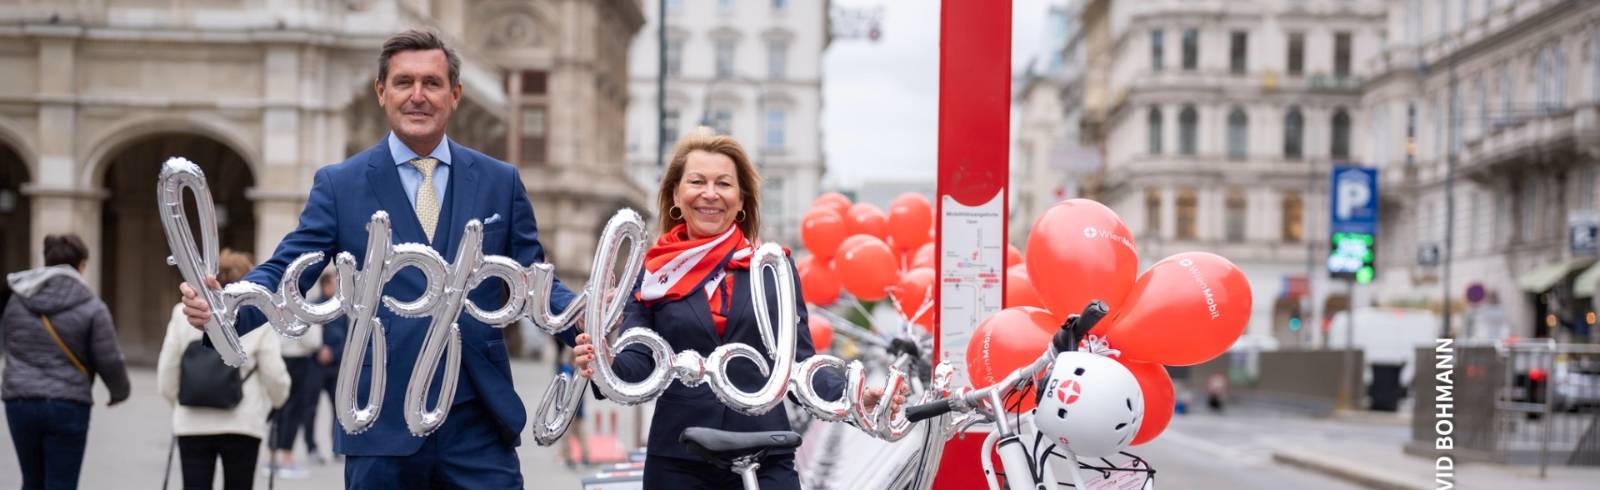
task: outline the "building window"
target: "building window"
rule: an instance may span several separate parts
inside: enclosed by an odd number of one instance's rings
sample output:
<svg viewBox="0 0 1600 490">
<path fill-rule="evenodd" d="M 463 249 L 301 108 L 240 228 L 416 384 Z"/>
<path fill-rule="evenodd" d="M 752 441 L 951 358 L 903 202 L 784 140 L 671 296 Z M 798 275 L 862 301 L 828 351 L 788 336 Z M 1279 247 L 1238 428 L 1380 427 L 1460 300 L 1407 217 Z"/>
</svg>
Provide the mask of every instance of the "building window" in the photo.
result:
<svg viewBox="0 0 1600 490">
<path fill-rule="evenodd" d="M 1302 240 L 1304 235 L 1303 220 L 1303 203 L 1300 195 L 1296 193 L 1286 193 L 1282 201 L 1282 240 L 1286 242 L 1298 242 Z"/>
<path fill-rule="evenodd" d="M 1405 145 L 1404 149 L 1408 164 L 1411 163 L 1416 154 L 1417 114 L 1416 104 L 1410 101 L 1407 105 L 1406 134 Z"/>
<path fill-rule="evenodd" d="M 1150 31 L 1151 57 L 1151 69 L 1154 71 L 1162 71 L 1164 63 L 1164 32 L 1158 29 Z"/>
<path fill-rule="evenodd" d="M 783 41 L 773 40 L 768 42 L 767 49 L 768 53 L 768 73 L 770 79 L 779 80 L 786 78 L 786 66 L 788 47 L 788 43 Z"/>
<path fill-rule="evenodd" d="M 1287 69 L 1288 74 L 1292 76 L 1301 76 L 1304 72 L 1304 33 L 1291 33 L 1288 40 Z"/>
<path fill-rule="evenodd" d="M 1488 82 L 1485 76 L 1479 75 L 1476 82 L 1476 99 L 1478 103 L 1477 114 L 1472 118 L 1475 123 L 1473 126 L 1475 137 L 1483 135 L 1488 124 L 1489 102 L 1488 88 L 1487 87 Z"/>
<path fill-rule="evenodd" d="M 1591 36 L 1591 41 L 1589 53 L 1591 56 L 1591 101 L 1600 101 L 1600 30 L 1596 30 Z"/>
<path fill-rule="evenodd" d="M 719 134 L 723 135 L 727 135 L 731 134 L 732 121 L 733 117 L 732 111 L 727 109 L 715 109 L 709 116 L 708 125 Z"/>
<path fill-rule="evenodd" d="M 681 76 L 682 70 L 682 65 L 683 47 L 684 43 L 682 39 L 671 39 L 667 41 L 666 50 L 666 55 L 667 73 L 669 77 L 676 77 Z"/>
<path fill-rule="evenodd" d="M 1146 225 L 1146 232 L 1151 235 L 1158 237 L 1161 231 L 1162 201 L 1161 191 L 1156 188 L 1150 188 L 1146 190 L 1145 203 Z"/>
<path fill-rule="evenodd" d="M 1501 105 L 1501 113 L 1496 120 L 1503 120 L 1511 116 L 1512 108 L 1513 79 L 1509 67 L 1501 67 L 1500 91 Z"/>
<path fill-rule="evenodd" d="M 1228 117 L 1227 150 L 1229 158 L 1241 159 L 1245 158 L 1248 152 L 1248 119 L 1244 111 L 1240 108 L 1233 108 Z"/>
<path fill-rule="evenodd" d="M 1197 29 L 1192 28 L 1183 30 L 1182 37 L 1182 69 L 1189 71 L 1193 71 L 1197 69 L 1198 61 L 1198 45 L 1199 41 Z"/>
<path fill-rule="evenodd" d="M 1596 174 L 1596 167 L 1592 166 L 1585 166 L 1580 168 L 1576 172 L 1576 178 L 1574 179 L 1577 186 L 1576 195 L 1575 209 L 1595 209 Z"/>
<path fill-rule="evenodd" d="M 1406 7 L 1405 37 L 1408 45 L 1415 45 L 1419 43 L 1422 27 L 1421 28 L 1423 15 L 1420 4 L 1421 0 L 1408 0 Z"/>
<path fill-rule="evenodd" d="M 1330 147 L 1331 156 L 1335 159 L 1349 159 L 1350 153 L 1351 117 L 1342 109 L 1336 111 L 1332 119 L 1331 149 Z"/>
<path fill-rule="evenodd" d="M 1449 150 L 1453 153 L 1459 154 L 1464 140 L 1462 130 L 1465 118 L 1463 116 L 1465 111 L 1461 99 L 1460 90 L 1455 90 L 1450 94 L 1449 115 L 1450 133 L 1448 137 Z"/>
<path fill-rule="evenodd" d="M 1304 127 L 1302 114 L 1297 107 L 1291 107 L 1285 118 L 1284 127 L 1284 157 L 1291 159 L 1299 159 L 1303 157 L 1303 133 Z"/>
<path fill-rule="evenodd" d="M 781 11 L 786 9 L 788 4 L 788 0 L 772 0 L 772 6 L 773 10 L 777 11 Z"/>
<path fill-rule="evenodd" d="M 734 68 L 736 44 L 734 40 L 724 39 L 715 42 L 715 76 L 718 78 L 731 78 L 734 73 Z"/>
<path fill-rule="evenodd" d="M 1192 106 L 1185 106 L 1180 113 L 1179 120 L 1179 135 L 1180 139 L 1179 144 L 1179 153 L 1185 155 L 1193 155 L 1196 153 L 1197 139 L 1197 131 L 1198 119 L 1196 109 Z"/>
<path fill-rule="evenodd" d="M 1163 129 L 1163 116 L 1159 108 L 1151 107 L 1147 117 L 1147 149 L 1149 154 L 1154 155 L 1158 155 L 1162 153 Z"/>
<path fill-rule="evenodd" d="M 669 109 L 664 112 L 662 124 L 663 132 L 663 140 L 666 144 L 665 147 L 670 149 L 679 140 L 679 125 L 680 111 L 676 109 Z"/>
<path fill-rule="evenodd" d="M 1180 189 L 1176 205 L 1177 209 L 1176 223 L 1177 227 L 1176 238 L 1182 240 L 1194 240 L 1197 236 L 1197 222 L 1198 204 L 1195 190 L 1191 188 Z"/>
<path fill-rule="evenodd" d="M 1230 42 L 1230 68 L 1232 73 L 1237 74 L 1243 74 L 1247 72 L 1248 56 L 1248 33 L 1244 31 L 1235 31 L 1231 33 Z"/>
<path fill-rule="evenodd" d="M 1335 76 L 1342 78 L 1350 76 L 1351 72 L 1351 34 L 1347 32 L 1340 32 L 1335 34 L 1334 62 L 1335 60 L 1334 72 Z"/>
<path fill-rule="evenodd" d="M 1226 200 L 1226 224 L 1225 237 L 1227 241 L 1236 243 L 1245 241 L 1247 218 L 1247 199 L 1244 193 L 1237 189 L 1232 189 L 1228 193 Z"/>
<path fill-rule="evenodd" d="M 545 108 L 540 105 L 524 105 L 520 112 L 521 118 L 519 160 L 521 164 L 541 164 L 546 163 L 547 123 L 547 116 Z"/>
<path fill-rule="evenodd" d="M 526 95 L 544 95 L 547 91 L 547 76 L 545 72 L 534 70 L 521 72 L 521 94 Z"/>
<path fill-rule="evenodd" d="M 785 148 L 786 144 L 786 112 L 780 109 L 769 109 L 766 114 L 766 118 L 764 148 L 776 150 Z"/>
</svg>

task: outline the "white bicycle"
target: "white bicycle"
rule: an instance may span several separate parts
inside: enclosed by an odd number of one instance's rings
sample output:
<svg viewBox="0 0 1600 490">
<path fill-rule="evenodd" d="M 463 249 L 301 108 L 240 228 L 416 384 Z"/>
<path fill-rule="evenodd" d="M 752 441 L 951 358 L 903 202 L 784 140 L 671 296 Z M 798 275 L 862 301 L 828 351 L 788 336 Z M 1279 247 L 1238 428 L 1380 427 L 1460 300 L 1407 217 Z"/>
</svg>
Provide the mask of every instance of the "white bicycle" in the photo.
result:
<svg viewBox="0 0 1600 490">
<path fill-rule="evenodd" d="M 999 383 L 977 390 L 965 389 L 939 400 L 906 408 L 907 418 L 914 422 L 931 419 L 930 436 L 919 463 L 922 475 L 936 474 L 940 451 L 932 447 L 982 421 L 993 423 L 995 428 L 983 442 L 980 455 L 985 476 L 990 490 L 1052 490 L 1060 486 L 1079 488 L 1153 489 L 1155 471 L 1143 459 L 1122 451 L 1137 433 L 1143 414 L 1143 399 L 1136 379 L 1120 363 L 1096 353 L 1078 351 L 1079 339 L 1107 314 L 1105 303 L 1094 301 L 1079 315 L 1070 316 L 1040 358 L 1012 372 Z M 1029 414 L 1014 414 L 1022 400 L 1037 388 L 1038 407 Z M 1064 459 L 1071 483 L 1058 483 L 1050 458 Z M 1038 428 L 1030 443 L 1021 436 L 1024 421 Z M 998 451 L 1003 471 L 995 471 L 990 452 Z M 1050 375 L 1042 381 L 1036 378 L 1044 371 Z M 1111 458 L 1128 458 L 1120 463 L 1113 463 Z"/>
</svg>

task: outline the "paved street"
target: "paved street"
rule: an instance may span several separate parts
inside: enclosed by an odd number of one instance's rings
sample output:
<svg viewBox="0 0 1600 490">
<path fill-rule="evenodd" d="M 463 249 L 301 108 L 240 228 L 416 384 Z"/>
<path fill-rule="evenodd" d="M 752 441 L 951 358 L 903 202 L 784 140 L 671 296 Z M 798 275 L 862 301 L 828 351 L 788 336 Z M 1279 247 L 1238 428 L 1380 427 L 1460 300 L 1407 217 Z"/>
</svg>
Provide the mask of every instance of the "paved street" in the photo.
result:
<svg viewBox="0 0 1600 490">
<path fill-rule="evenodd" d="M 125 404 L 109 408 L 104 406 L 105 389 L 97 384 L 95 391 L 100 400 L 94 409 L 80 489 L 159 488 L 162 483 L 171 434 L 171 410 L 155 391 L 155 374 L 152 368 L 135 368 L 131 372 L 134 393 Z M 528 488 L 577 489 L 581 476 L 593 472 L 569 468 L 563 464 L 555 447 L 539 447 L 525 431 L 519 453 L 522 469 Z M 531 412 L 552 376 L 549 364 L 515 360 L 512 365 L 521 396 Z M 277 480 L 276 489 L 318 489 L 341 488 L 343 480 L 342 465 L 335 462 L 325 466 L 308 465 L 312 477 L 302 480 Z M 21 481 L 8 429 L 0 423 L 0 488 L 19 488 Z M 585 415 L 592 418 L 617 413 L 617 426 L 631 431 L 633 409 L 607 403 L 596 403 L 591 400 Z M 327 426 L 330 422 L 330 406 L 323 402 L 318 420 L 321 451 L 329 451 Z M 174 459 L 170 488 L 181 488 L 181 474 Z M 258 488 L 266 488 L 266 478 L 257 475 Z M 303 445 L 298 451 L 297 458 L 304 458 Z"/>
</svg>

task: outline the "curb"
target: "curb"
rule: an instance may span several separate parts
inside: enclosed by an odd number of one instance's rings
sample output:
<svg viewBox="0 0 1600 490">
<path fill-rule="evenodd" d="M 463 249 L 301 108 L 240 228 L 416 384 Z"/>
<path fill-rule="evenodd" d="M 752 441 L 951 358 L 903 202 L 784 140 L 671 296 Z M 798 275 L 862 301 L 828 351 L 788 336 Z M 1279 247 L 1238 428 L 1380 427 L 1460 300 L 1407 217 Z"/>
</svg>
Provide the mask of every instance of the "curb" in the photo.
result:
<svg viewBox="0 0 1600 490">
<path fill-rule="evenodd" d="M 1364 466 L 1357 462 L 1308 451 L 1284 448 L 1273 448 L 1272 459 L 1276 462 L 1312 471 L 1369 488 L 1385 490 L 1421 490 L 1431 488 L 1424 484 L 1407 481 L 1391 473 Z"/>
</svg>

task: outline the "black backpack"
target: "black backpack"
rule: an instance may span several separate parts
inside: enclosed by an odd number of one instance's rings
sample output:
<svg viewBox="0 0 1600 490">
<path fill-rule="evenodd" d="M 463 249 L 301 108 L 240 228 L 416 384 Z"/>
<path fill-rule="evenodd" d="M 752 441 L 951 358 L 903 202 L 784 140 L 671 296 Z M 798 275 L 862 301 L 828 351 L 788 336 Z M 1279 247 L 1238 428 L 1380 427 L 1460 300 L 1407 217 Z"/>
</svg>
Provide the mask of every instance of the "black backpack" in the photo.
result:
<svg viewBox="0 0 1600 490">
<path fill-rule="evenodd" d="M 215 350 L 204 345 L 202 340 L 195 340 L 185 348 L 180 366 L 180 376 L 178 394 L 178 404 L 186 406 L 225 409 L 232 409 L 239 404 L 243 396 L 243 384 L 254 372 L 255 368 L 241 377 L 238 368 L 227 366 Z"/>
</svg>

